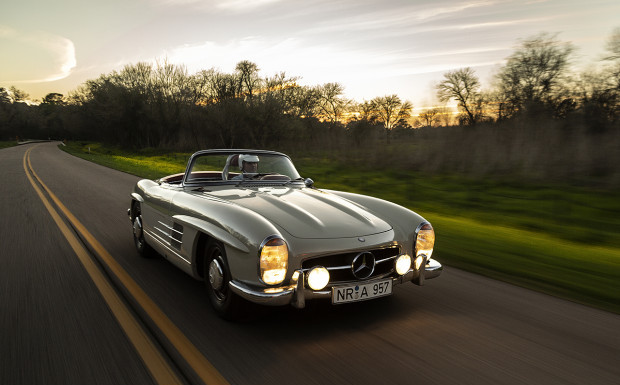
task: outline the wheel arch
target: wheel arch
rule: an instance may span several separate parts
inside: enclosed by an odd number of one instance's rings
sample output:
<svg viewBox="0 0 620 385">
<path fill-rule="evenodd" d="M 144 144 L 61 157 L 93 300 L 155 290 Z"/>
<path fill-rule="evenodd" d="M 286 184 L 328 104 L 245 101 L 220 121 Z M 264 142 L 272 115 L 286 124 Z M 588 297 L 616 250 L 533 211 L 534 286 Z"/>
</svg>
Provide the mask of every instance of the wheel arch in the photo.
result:
<svg viewBox="0 0 620 385">
<path fill-rule="evenodd" d="M 137 199 L 132 193 L 132 199 L 131 199 L 129 215 L 131 222 L 132 220 L 132 223 L 136 216 L 136 209 L 137 205 L 138 207 L 144 202 L 143 199 Z"/>
<path fill-rule="evenodd" d="M 173 218 L 174 222 L 181 224 L 185 227 L 190 228 L 195 232 L 191 254 L 192 264 L 195 266 L 193 270 L 193 275 L 198 278 L 204 278 L 204 265 L 203 256 L 209 241 L 214 240 L 222 243 L 227 251 L 235 252 L 243 254 L 249 254 L 250 250 L 246 245 L 230 233 L 214 224 L 205 220 L 184 215 L 175 215 Z"/>
<path fill-rule="evenodd" d="M 145 202 L 144 201 L 144 198 L 139 194 L 135 192 L 131 194 L 132 201 L 137 201 L 141 203 Z"/>
</svg>

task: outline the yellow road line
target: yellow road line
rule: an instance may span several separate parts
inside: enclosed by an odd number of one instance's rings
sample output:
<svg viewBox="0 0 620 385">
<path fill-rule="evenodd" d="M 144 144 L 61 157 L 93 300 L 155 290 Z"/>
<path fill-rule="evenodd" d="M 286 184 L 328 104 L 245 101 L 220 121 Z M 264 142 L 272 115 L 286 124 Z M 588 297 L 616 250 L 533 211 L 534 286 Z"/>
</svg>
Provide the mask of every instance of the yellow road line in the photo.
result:
<svg viewBox="0 0 620 385">
<path fill-rule="evenodd" d="M 28 179 L 51 216 L 84 267 L 127 336 L 142 359 L 150 373 L 158 384 L 183 384 L 169 365 L 138 322 L 125 305 L 107 280 L 103 275 L 80 242 L 64 222 L 32 178 L 28 171 L 27 162 L 30 167 L 29 157 L 32 147 L 25 152 L 23 165 Z"/>
<path fill-rule="evenodd" d="M 42 181 L 33 169 L 30 163 L 30 148 L 24 157 L 24 167 L 28 173 L 26 166 L 26 157 L 28 166 L 33 175 L 71 224 L 83 237 L 100 257 L 102 261 L 117 278 L 170 342 L 203 382 L 208 385 L 229 385 L 227 381 L 217 370 L 152 300 L 99 242 L 77 219 L 61 202 Z M 31 183 L 38 190 L 32 178 Z M 46 199 L 37 191 L 42 199 Z"/>
</svg>

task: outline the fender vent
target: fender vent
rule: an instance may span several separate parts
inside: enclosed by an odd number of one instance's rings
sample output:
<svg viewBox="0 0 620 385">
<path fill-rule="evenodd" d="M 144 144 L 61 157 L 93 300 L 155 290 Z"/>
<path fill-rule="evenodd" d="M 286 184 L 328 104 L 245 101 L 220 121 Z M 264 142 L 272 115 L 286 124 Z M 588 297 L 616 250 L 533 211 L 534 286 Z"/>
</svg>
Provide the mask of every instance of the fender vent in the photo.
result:
<svg viewBox="0 0 620 385">
<path fill-rule="evenodd" d="M 172 230 L 171 228 L 171 246 L 178 250 L 180 250 L 182 243 L 183 230 L 183 226 L 178 223 L 174 222 Z"/>
</svg>

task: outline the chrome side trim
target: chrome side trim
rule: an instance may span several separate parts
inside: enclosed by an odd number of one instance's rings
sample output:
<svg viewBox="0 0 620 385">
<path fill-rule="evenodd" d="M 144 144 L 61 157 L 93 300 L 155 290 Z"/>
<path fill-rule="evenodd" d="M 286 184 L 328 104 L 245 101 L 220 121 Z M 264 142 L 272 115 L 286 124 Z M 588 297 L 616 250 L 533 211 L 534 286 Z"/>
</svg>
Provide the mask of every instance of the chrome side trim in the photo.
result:
<svg viewBox="0 0 620 385">
<path fill-rule="evenodd" d="M 170 248 L 170 244 L 165 241 L 164 239 L 153 232 L 145 229 L 144 232 L 147 236 L 148 234 L 152 240 L 155 241 L 165 248 L 166 251 L 169 252 L 179 259 L 185 262 L 189 265 L 191 265 L 191 261 L 187 259 L 180 254 L 174 250 Z"/>
<path fill-rule="evenodd" d="M 164 236 L 159 236 L 163 242 L 169 246 L 174 246 L 178 250 L 180 250 L 183 243 L 182 241 L 183 237 L 183 232 L 178 230 L 175 227 L 175 225 L 181 226 L 182 231 L 182 226 L 176 223 L 172 227 L 158 220 L 158 224 L 164 227 L 167 230 L 164 230 L 159 227 L 155 227 L 153 228 Z"/>
<path fill-rule="evenodd" d="M 152 227 L 160 233 L 164 235 L 167 239 L 171 238 L 169 234 L 164 230 L 160 229 L 162 228 L 156 227 Z M 162 224 L 161 222 L 158 223 Z"/>
</svg>

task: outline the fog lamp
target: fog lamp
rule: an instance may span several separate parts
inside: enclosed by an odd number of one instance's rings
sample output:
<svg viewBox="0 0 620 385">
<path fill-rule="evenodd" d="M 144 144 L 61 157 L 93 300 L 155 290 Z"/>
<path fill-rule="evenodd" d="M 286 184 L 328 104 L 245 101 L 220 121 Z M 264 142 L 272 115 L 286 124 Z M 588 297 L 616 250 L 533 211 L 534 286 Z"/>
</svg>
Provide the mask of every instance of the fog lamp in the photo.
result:
<svg viewBox="0 0 620 385">
<path fill-rule="evenodd" d="M 411 267 L 412 261 L 410 256 L 406 254 L 404 254 L 397 257 L 395 265 L 396 271 L 399 275 L 403 275 L 407 273 Z"/>
<path fill-rule="evenodd" d="M 316 267 L 312 268 L 308 274 L 307 278 L 307 282 L 309 287 L 314 290 L 322 290 L 328 284 L 330 276 L 328 270 L 320 265 Z"/>
<path fill-rule="evenodd" d="M 286 275 L 288 264 L 288 250 L 285 240 L 278 238 L 275 238 L 266 240 L 260 250 L 260 277 L 265 284 L 274 285 L 282 283 Z"/>
</svg>

